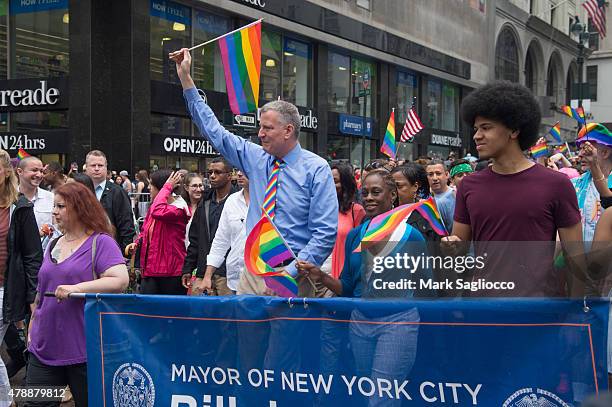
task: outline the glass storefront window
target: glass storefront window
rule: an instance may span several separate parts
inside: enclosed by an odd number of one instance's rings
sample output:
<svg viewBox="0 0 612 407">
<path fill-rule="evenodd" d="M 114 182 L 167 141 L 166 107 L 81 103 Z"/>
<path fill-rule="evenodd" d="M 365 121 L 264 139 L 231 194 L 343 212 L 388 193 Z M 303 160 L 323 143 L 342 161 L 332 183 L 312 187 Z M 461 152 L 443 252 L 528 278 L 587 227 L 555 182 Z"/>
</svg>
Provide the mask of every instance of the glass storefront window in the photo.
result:
<svg viewBox="0 0 612 407">
<path fill-rule="evenodd" d="M 371 151 L 376 148 L 374 144 L 373 148 L 374 141 L 368 138 L 366 138 L 364 143 L 361 137 L 350 137 L 351 141 L 351 146 L 350 163 L 356 168 L 361 168 L 362 156 L 362 147 L 365 146 L 365 161 L 364 166 L 371 161 Z"/>
<path fill-rule="evenodd" d="M 181 157 L 180 162 L 180 168 L 188 170 L 190 172 L 198 172 L 198 165 L 199 159 L 195 157 Z"/>
<path fill-rule="evenodd" d="M 455 131 L 459 131 L 459 89 L 457 86 L 445 83 L 443 86 L 442 95 L 441 122 L 441 128 L 444 130 Z"/>
<path fill-rule="evenodd" d="M 428 151 L 427 155 L 433 159 L 436 160 L 447 160 L 448 157 L 450 153 L 450 147 L 439 146 L 433 145 L 429 145 L 428 147 Z"/>
<path fill-rule="evenodd" d="M 440 115 L 439 113 L 441 105 L 441 98 L 442 86 L 439 81 L 429 79 L 427 82 L 425 100 L 425 108 L 424 123 L 425 127 L 434 128 L 440 128 Z"/>
<path fill-rule="evenodd" d="M 396 115 L 397 123 L 399 123 L 403 126 L 406 120 L 407 111 L 411 108 L 415 97 L 417 97 L 417 77 L 413 74 L 402 70 L 398 70 L 397 75 L 397 100 L 398 108 L 396 111 Z"/>
<path fill-rule="evenodd" d="M 164 169 L 168 168 L 166 156 L 151 155 L 150 158 L 149 163 L 150 161 L 149 169 L 151 173 L 160 169 Z"/>
<path fill-rule="evenodd" d="M 355 58 L 352 58 L 351 73 L 352 95 L 351 114 L 355 115 L 359 115 L 367 117 L 375 117 L 376 108 L 375 104 L 376 98 L 376 64 Z"/>
<path fill-rule="evenodd" d="M 330 52 L 328 62 L 328 97 L 329 109 L 336 112 L 368 117 L 375 117 L 376 111 L 376 64 L 356 58 L 352 58 L 338 53 Z"/>
<path fill-rule="evenodd" d="M 348 160 L 350 153 L 350 147 L 349 138 L 345 136 L 341 135 L 328 135 L 328 158 L 332 160 Z"/>
<path fill-rule="evenodd" d="M 67 75 L 69 70 L 69 23 L 68 0 L 60 0 L 51 5 L 40 2 L 22 2 L 15 0 L 11 0 L 9 5 L 10 23 L 15 31 L 14 37 L 10 38 L 11 66 L 10 78 L 54 77 Z M 6 40 L 6 17 L 4 16 L 3 33 Z M 6 57 L 6 43 L 4 43 L 5 52 L 1 52 Z M 6 68 L 6 58 L 2 63 Z"/>
<path fill-rule="evenodd" d="M 198 88 L 226 93 L 226 89 L 223 65 L 219 47 L 215 42 L 193 52 L 195 56 L 192 61 L 194 82 Z M 196 10 L 194 18 L 194 44 L 196 45 L 212 39 L 227 32 L 231 31 L 229 18 L 217 15 L 206 11 Z"/>
<path fill-rule="evenodd" d="M 347 161 L 356 168 L 361 168 L 362 154 L 362 146 L 365 145 L 365 162 L 366 164 L 371 161 L 371 153 L 376 150 L 376 142 L 369 138 L 365 138 L 365 142 L 360 136 L 332 135 L 328 135 L 328 147 L 327 156 L 328 160 L 336 160 Z"/>
<path fill-rule="evenodd" d="M 305 107 L 310 106 L 312 99 L 312 71 L 313 67 L 311 46 L 307 43 L 289 38 L 285 37 L 283 47 L 283 99 L 296 105 Z"/>
<path fill-rule="evenodd" d="M 281 95 L 281 62 L 282 58 L 281 35 L 264 29 L 262 32 L 262 37 L 261 41 L 262 47 L 262 59 L 260 79 L 260 99 L 268 101 L 275 100 Z"/>
<path fill-rule="evenodd" d="M 416 151 L 414 143 L 398 142 L 397 145 L 397 156 L 398 160 L 407 160 L 411 161 L 415 159 L 415 155 Z"/>
<path fill-rule="evenodd" d="M 340 113 L 348 113 L 350 92 L 350 57 L 332 52 L 329 53 L 328 68 L 328 96 L 329 110 Z M 348 154 L 347 157 L 338 157 L 341 158 L 348 158 Z"/>
<path fill-rule="evenodd" d="M 176 116 L 157 114 L 151 114 L 151 130 L 152 134 L 175 135 L 186 136 L 190 136 L 191 128 L 191 121 L 187 118 Z"/>
<path fill-rule="evenodd" d="M 302 148 L 312 151 L 314 150 L 314 135 L 315 134 L 307 132 L 301 131 L 300 132 L 298 136 L 298 140 Z"/>
<path fill-rule="evenodd" d="M 151 0 L 150 39 L 150 60 L 151 80 L 157 80 L 173 83 L 179 83 L 174 62 L 171 61 L 167 58 L 169 53 L 184 47 L 189 47 L 191 43 L 190 39 L 191 25 L 191 9 L 180 4 L 165 0 Z"/>
</svg>

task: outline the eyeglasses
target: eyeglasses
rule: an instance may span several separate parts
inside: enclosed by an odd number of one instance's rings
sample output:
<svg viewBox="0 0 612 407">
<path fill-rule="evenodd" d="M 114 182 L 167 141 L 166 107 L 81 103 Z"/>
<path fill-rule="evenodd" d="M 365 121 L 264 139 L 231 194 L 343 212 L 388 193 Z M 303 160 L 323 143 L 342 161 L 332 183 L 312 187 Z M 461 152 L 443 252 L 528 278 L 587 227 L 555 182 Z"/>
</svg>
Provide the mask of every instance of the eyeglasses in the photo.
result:
<svg viewBox="0 0 612 407">
<path fill-rule="evenodd" d="M 191 188 L 196 189 L 200 188 L 204 188 L 204 185 L 202 184 L 193 184 L 188 186 Z"/>
</svg>

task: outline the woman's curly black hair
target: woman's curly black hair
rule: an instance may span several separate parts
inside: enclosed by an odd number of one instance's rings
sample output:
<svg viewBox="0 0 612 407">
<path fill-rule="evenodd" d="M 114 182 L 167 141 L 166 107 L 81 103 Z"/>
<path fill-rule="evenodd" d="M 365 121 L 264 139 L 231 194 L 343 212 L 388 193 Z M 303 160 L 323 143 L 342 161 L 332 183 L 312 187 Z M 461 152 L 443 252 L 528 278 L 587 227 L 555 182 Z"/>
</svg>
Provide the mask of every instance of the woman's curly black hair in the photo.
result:
<svg viewBox="0 0 612 407">
<path fill-rule="evenodd" d="M 519 84 L 506 81 L 496 81 L 479 88 L 469 94 L 463 101 L 461 107 L 461 116 L 466 125 L 473 126 L 477 116 L 500 122 L 510 129 L 519 131 L 518 140 L 521 149 L 526 150 L 537 142 L 541 116 L 539 103 L 528 88 Z"/>
</svg>

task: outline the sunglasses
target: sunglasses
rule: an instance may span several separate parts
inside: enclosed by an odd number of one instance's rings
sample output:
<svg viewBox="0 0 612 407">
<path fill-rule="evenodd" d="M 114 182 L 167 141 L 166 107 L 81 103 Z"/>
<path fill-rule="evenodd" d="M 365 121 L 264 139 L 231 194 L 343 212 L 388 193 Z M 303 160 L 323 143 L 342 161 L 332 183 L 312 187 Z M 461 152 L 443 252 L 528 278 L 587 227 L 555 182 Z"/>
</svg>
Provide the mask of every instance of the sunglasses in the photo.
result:
<svg viewBox="0 0 612 407">
<path fill-rule="evenodd" d="M 370 171 L 379 169 L 383 169 L 387 171 L 391 171 L 391 169 L 387 167 L 387 165 L 386 164 L 381 162 L 376 161 L 374 162 L 368 163 L 364 169 L 366 171 Z"/>
</svg>

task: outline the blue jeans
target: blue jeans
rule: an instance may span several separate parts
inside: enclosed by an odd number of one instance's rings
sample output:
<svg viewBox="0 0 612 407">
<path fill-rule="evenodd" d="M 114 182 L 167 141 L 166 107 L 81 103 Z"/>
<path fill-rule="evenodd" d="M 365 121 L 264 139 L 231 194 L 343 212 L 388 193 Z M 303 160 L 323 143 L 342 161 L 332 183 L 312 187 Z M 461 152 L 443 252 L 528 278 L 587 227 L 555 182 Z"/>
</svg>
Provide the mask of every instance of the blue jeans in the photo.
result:
<svg viewBox="0 0 612 407">
<path fill-rule="evenodd" d="M 378 378 L 385 379 L 393 382 L 394 379 L 401 383 L 411 371 L 416 358 L 418 334 L 418 325 L 384 324 L 367 324 L 355 322 L 351 322 L 350 331 L 350 339 L 355 360 L 356 373 L 360 377 L 368 377 L 376 383 Z M 376 318 L 369 318 L 364 316 L 358 311 L 353 311 L 351 319 L 384 322 L 419 322 L 420 318 L 417 310 L 413 309 L 395 314 Z M 403 399 L 391 399 L 383 393 L 382 396 L 377 392 L 369 398 L 368 406 L 383 406 L 388 407 L 401 406 Z"/>
</svg>

